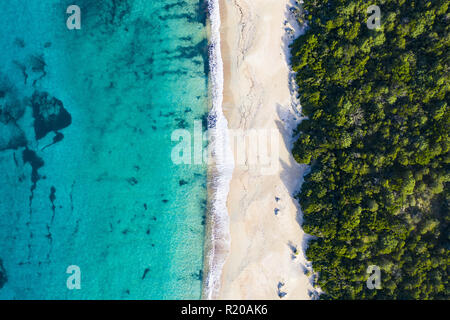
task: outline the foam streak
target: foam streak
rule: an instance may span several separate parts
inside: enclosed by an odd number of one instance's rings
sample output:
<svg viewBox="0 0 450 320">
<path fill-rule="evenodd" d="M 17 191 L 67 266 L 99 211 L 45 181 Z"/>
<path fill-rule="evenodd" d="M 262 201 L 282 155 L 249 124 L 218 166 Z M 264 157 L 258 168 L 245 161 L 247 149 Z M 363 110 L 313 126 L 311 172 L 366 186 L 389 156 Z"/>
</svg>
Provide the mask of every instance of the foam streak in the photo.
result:
<svg viewBox="0 0 450 320">
<path fill-rule="evenodd" d="M 211 80 L 210 81 L 212 102 L 212 106 L 209 117 L 210 121 L 209 126 L 215 127 L 212 131 L 212 154 L 214 158 L 215 166 L 211 183 L 212 188 L 210 210 L 210 240 L 206 267 L 208 272 L 204 286 L 204 297 L 207 299 L 214 299 L 219 291 L 222 269 L 229 251 L 230 242 L 229 219 L 227 205 L 227 199 L 234 166 L 234 158 L 230 146 L 228 132 L 228 123 L 222 111 L 224 79 L 220 42 L 220 22 L 219 0 L 208 0 L 208 7 L 211 27 L 211 31 L 209 51 L 209 59 Z M 214 118 L 214 123 L 210 120 Z"/>
</svg>

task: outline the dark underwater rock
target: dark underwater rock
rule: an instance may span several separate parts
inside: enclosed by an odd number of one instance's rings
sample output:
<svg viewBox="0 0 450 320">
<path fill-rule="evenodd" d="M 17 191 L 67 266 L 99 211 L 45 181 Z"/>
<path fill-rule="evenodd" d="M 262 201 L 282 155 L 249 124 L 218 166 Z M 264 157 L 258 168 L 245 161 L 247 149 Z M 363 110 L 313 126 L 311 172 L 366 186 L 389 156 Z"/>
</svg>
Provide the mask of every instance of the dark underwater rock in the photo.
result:
<svg viewBox="0 0 450 320">
<path fill-rule="evenodd" d="M 128 178 L 127 181 L 131 186 L 133 186 L 137 184 L 138 184 L 138 180 L 134 177 L 130 177 L 132 178 Z"/>
<path fill-rule="evenodd" d="M 195 279 L 201 281 L 203 280 L 203 271 L 201 270 L 199 270 L 198 273 L 192 273 L 191 276 Z"/>
<path fill-rule="evenodd" d="M 59 132 L 55 132 L 55 136 L 53 138 L 53 142 L 48 145 L 47 145 L 41 149 L 43 150 L 57 143 L 62 141 L 64 139 L 64 135 L 63 134 Z"/>
<path fill-rule="evenodd" d="M 146 278 L 147 275 L 150 270 L 150 268 L 146 268 L 144 271 L 144 272 L 141 278 L 142 280 Z"/>
<path fill-rule="evenodd" d="M 22 155 L 24 164 L 25 163 L 29 163 L 32 168 L 32 178 L 33 186 L 34 188 L 38 180 L 39 181 L 40 177 L 38 173 L 39 169 L 44 166 L 44 162 L 43 159 L 38 156 L 37 155 L 33 150 L 25 149 Z"/>
<path fill-rule="evenodd" d="M 50 97 L 47 92 L 36 92 L 32 95 L 31 103 L 33 111 L 35 136 L 37 140 L 38 140 L 44 137 L 50 132 L 54 131 L 55 132 L 67 127 L 71 124 L 72 120 L 70 113 L 65 109 L 62 102 L 54 97 Z"/>
<path fill-rule="evenodd" d="M 47 65 L 42 54 L 38 54 L 40 55 L 31 55 L 29 58 L 29 62 L 32 71 L 37 73 L 41 73 L 44 75 L 46 75 L 46 73 L 45 69 Z"/>
</svg>

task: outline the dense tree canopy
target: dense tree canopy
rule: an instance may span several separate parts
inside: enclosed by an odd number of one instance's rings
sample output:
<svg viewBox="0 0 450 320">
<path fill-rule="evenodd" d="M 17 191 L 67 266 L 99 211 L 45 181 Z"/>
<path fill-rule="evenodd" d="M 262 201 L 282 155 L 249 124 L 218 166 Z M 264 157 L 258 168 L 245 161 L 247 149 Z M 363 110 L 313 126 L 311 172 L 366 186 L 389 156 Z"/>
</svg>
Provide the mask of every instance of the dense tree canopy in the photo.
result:
<svg viewBox="0 0 450 320">
<path fill-rule="evenodd" d="M 449 2 L 445 0 L 429 1 L 381 0 L 376 3 L 381 8 L 381 28 L 372 30 L 367 27 L 367 7 L 372 3 L 362 0 L 313 0 L 304 2 L 304 18 L 308 24 L 307 32 L 295 41 L 292 47 L 292 64 L 299 87 L 299 96 L 306 119 L 297 128 L 298 139 L 293 148 L 294 158 L 300 163 L 310 164 L 311 168 L 298 196 L 304 216 L 304 231 L 316 237 L 311 243 L 306 253 L 318 275 L 318 284 L 325 293 L 320 297 L 335 299 L 446 299 L 450 298 L 448 266 L 450 262 L 449 216 L 449 131 L 450 125 L 449 102 Z M 381 268 L 381 289 L 370 290 L 366 285 L 367 275 L 366 270 L 370 264 Z"/>
</svg>

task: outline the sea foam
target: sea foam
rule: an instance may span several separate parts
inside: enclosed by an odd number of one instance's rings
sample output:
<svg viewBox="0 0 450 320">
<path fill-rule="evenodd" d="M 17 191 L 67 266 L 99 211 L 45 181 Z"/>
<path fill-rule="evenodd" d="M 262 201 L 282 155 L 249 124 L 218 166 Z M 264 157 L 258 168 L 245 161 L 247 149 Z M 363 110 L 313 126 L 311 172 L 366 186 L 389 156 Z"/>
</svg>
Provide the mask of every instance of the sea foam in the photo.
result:
<svg viewBox="0 0 450 320">
<path fill-rule="evenodd" d="M 220 286 L 220 280 L 223 266 L 229 251 L 230 242 L 229 219 L 227 205 L 227 199 L 234 166 L 234 159 L 229 140 L 228 129 L 228 123 L 222 111 L 224 79 L 220 42 L 220 13 L 218 0 L 208 0 L 209 19 L 211 29 L 210 33 L 209 54 L 210 80 L 210 86 L 212 106 L 208 117 L 212 143 L 210 145 L 215 164 L 212 172 L 209 213 L 209 224 L 207 250 L 207 254 L 205 262 L 205 269 L 207 273 L 204 285 L 204 290 L 203 294 L 205 299 L 213 299 L 217 296 Z"/>
</svg>

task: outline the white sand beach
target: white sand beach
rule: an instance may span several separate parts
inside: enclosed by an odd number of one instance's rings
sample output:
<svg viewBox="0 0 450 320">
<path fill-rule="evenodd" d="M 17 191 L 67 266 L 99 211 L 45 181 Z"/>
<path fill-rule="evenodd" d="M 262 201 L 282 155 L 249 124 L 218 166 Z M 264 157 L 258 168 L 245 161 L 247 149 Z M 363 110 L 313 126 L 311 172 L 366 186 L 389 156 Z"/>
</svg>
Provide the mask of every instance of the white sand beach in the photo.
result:
<svg viewBox="0 0 450 320">
<path fill-rule="evenodd" d="M 278 169 L 272 174 L 262 174 L 258 166 L 235 165 L 227 203 L 230 220 L 231 247 L 221 275 L 221 286 L 217 296 L 212 298 L 225 299 L 280 299 L 280 293 L 283 299 L 310 299 L 308 291 L 314 289 L 305 273 L 312 268 L 304 257 L 305 235 L 300 226 L 300 213 L 298 205 L 292 196 L 299 189 L 305 167 L 297 164 L 290 154 L 289 147 L 293 128 L 299 120 L 291 107 L 292 100 L 289 79 L 290 72 L 286 56 L 286 46 L 287 36 L 284 23 L 287 18 L 291 0 L 220 0 L 221 20 L 222 55 L 224 64 L 224 97 L 223 108 L 230 129 L 234 130 L 241 129 L 245 131 L 252 129 L 265 130 L 276 129 L 279 135 L 279 146 Z"/>
</svg>

